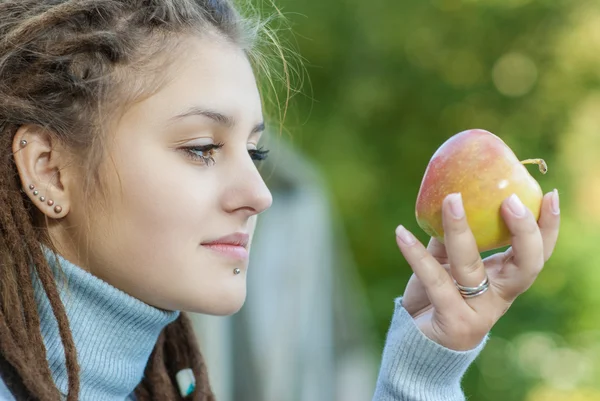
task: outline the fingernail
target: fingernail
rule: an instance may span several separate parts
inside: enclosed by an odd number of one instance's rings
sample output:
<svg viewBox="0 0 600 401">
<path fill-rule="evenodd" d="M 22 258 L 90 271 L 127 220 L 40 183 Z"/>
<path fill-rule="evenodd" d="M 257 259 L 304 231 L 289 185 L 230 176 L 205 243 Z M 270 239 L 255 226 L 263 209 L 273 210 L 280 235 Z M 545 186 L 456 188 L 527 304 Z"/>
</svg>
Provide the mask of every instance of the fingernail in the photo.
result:
<svg viewBox="0 0 600 401">
<path fill-rule="evenodd" d="M 448 196 L 450 205 L 450 210 L 454 218 L 458 219 L 462 219 L 465 215 L 464 207 L 463 206 L 462 197 L 460 193 L 456 193 Z"/>
<path fill-rule="evenodd" d="M 524 217 L 526 213 L 526 209 L 525 206 L 516 194 L 512 194 L 509 198 L 508 203 L 509 208 L 516 217 Z"/>
<path fill-rule="evenodd" d="M 396 234 L 399 239 L 405 244 L 410 246 L 416 243 L 416 238 L 413 236 L 414 235 L 404 228 L 404 226 L 400 225 L 396 230 Z"/>
<path fill-rule="evenodd" d="M 554 189 L 551 201 L 551 207 L 552 211 L 555 215 L 559 215 L 560 214 L 559 197 L 558 190 L 556 189 Z"/>
</svg>

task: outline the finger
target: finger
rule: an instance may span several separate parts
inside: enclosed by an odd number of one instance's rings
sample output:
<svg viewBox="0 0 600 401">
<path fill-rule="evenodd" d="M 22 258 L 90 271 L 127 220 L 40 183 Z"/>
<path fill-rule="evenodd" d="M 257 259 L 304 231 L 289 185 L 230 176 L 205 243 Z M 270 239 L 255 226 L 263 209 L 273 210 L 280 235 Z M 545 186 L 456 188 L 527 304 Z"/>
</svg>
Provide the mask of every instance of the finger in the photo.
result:
<svg viewBox="0 0 600 401">
<path fill-rule="evenodd" d="M 448 264 L 448 258 L 445 246 L 440 241 L 433 237 L 432 237 L 429 242 L 427 247 L 427 251 L 441 264 Z"/>
<path fill-rule="evenodd" d="M 543 241 L 540 229 L 532 213 L 521 201 L 517 195 L 513 194 L 503 202 L 501 209 L 502 216 L 512 236 L 511 244 L 512 262 L 527 280 L 521 280 L 524 287 L 530 285 L 534 279 L 541 270 L 544 264 L 544 248 Z"/>
<path fill-rule="evenodd" d="M 450 264 L 451 273 L 458 284 L 468 287 L 476 287 L 480 285 L 486 277 L 485 268 L 478 249 L 475 238 L 468 224 L 460 194 L 451 194 L 444 199 L 442 217 L 445 236 L 444 241 Z"/>
<path fill-rule="evenodd" d="M 432 304 L 437 310 L 441 312 L 445 310 L 454 310 L 464 304 L 461 296 L 448 273 L 435 259 L 417 239 L 407 230 L 403 226 L 399 226 L 396 231 L 396 237 L 398 245 L 401 251 L 408 263 L 423 286 Z"/>
<path fill-rule="evenodd" d="M 554 191 L 545 195 L 542 204 L 540 217 L 538 221 L 543 243 L 544 261 L 548 261 L 552 254 L 556 245 L 559 233 L 560 217 L 559 196 L 558 192 L 555 188 Z"/>
</svg>

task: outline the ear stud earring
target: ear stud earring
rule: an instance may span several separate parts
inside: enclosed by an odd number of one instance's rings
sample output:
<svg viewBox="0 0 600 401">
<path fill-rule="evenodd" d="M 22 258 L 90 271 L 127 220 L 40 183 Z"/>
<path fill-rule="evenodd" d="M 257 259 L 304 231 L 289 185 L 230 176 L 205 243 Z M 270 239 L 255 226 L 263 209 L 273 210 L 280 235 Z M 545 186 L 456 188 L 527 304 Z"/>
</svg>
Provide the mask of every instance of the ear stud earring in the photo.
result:
<svg viewBox="0 0 600 401">
<path fill-rule="evenodd" d="M 34 188 L 36 187 L 32 184 L 31 183 L 28 187 L 32 192 L 34 196 L 35 196 L 39 195 L 39 191 Z M 53 208 L 54 212 L 58 214 L 62 212 L 63 208 L 59 205 L 57 205 Z M 48 206 L 53 206 L 55 202 L 52 199 L 48 199 L 46 203 L 47 203 Z M 41 202 L 45 202 L 46 201 L 46 197 L 42 195 L 42 196 L 38 197 Z"/>
<path fill-rule="evenodd" d="M 20 146 L 23 147 L 24 147 L 28 144 L 27 140 L 23 139 L 20 142 Z"/>
<path fill-rule="evenodd" d="M 241 270 L 239 268 L 235 268 L 234 271 L 233 271 L 235 275 L 236 275 L 240 274 Z"/>
</svg>

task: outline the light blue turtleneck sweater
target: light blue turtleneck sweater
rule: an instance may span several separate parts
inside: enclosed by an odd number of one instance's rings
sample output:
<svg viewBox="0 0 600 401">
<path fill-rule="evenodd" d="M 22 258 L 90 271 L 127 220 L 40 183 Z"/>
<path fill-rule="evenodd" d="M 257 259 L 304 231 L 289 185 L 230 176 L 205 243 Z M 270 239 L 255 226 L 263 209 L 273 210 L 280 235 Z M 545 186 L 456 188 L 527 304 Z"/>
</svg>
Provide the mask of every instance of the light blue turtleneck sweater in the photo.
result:
<svg viewBox="0 0 600 401">
<path fill-rule="evenodd" d="M 146 364 L 162 329 L 177 318 L 179 312 L 166 312 L 152 307 L 126 294 L 62 258 L 58 260 L 62 269 L 58 270 L 54 256 L 47 255 L 55 275 L 62 300 L 65 306 L 78 354 L 81 376 L 80 401 L 122 401 L 128 399 L 142 378 Z M 395 302 L 395 309 L 383 354 L 382 361 L 373 401 L 463 401 L 465 398 L 460 385 L 461 378 L 484 346 L 485 340 L 474 350 L 463 352 L 453 351 L 443 347 L 424 336 L 402 305 L 399 297 Z M 42 290 L 41 283 L 35 278 L 34 283 L 37 303 L 40 314 L 42 333 L 52 374 L 61 393 L 66 394 L 68 385 L 64 354 L 57 326 L 48 299 Z M 4 383 L 0 380 L 0 400 L 14 400 Z"/>
</svg>

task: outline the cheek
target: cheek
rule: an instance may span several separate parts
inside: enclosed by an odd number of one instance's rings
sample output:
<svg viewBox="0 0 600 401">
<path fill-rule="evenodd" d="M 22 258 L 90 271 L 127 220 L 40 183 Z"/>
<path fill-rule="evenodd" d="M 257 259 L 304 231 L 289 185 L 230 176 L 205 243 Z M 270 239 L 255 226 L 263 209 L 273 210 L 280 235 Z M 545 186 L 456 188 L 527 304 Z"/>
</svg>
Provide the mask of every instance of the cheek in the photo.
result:
<svg viewBox="0 0 600 401">
<path fill-rule="evenodd" d="M 103 243 L 100 250 L 103 259 L 113 255 L 129 262 L 126 270 L 151 276 L 158 281 L 165 274 L 177 272 L 186 274 L 186 267 L 192 259 L 196 258 L 200 242 L 206 238 L 209 223 L 218 212 L 218 188 L 216 180 L 209 169 L 191 165 L 174 151 L 138 146 L 134 151 L 115 156 L 115 164 L 106 167 L 106 173 L 110 207 L 104 221 L 99 223 L 104 226 Z M 165 266 L 169 266 L 169 271 L 165 272 Z"/>
<path fill-rule="evenodd" d="M 202 223 L 217 212 L 218 200 L 217 187 L 211 174 L 177 160 L 178 155 L 166 153 L 163 159 L 155 158 L 153 163 L 138 162 L 134 159 L 128 160 L 122 171 L 121 178 L 123 187 L 119 192 L 122 196 L 116 201 L 121 205 L 122 211 L 116 224 L 120 225 L 127 223 L 130 229 L 135 230 L 137 238 L 142 238 L 146 248 L 153 246 L 164 249 L 170 242 L 182 245 L 191 243 L 195 248 L 202 238 Z"/>
<path fill-rule="evenodd" d="M 107 180 L 110 185 L 110 207 L 99 223 L 95 239 L 91 244 L 94 249 L 96 274 L 114 286 L 151 305 L 164 309 L 216 314 L 228 314 L 240 308 L 245 298 L 245 274 L 233 275 L 233 268 L 242 266 L 233 265 L 201 247 L 200 243 L 225 234 L 236 228 L 220 206 L 220 184 L 217 167 L 202 167 L 192 165 L 179 154 L 164 150 L 143 153 L 138 149 L 135 154 L 121 160 Z"/>
</svg>

